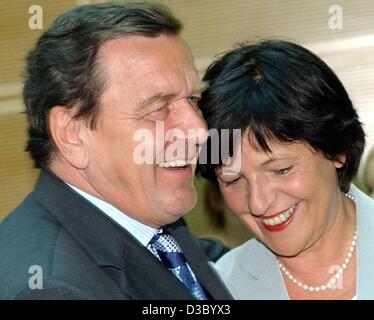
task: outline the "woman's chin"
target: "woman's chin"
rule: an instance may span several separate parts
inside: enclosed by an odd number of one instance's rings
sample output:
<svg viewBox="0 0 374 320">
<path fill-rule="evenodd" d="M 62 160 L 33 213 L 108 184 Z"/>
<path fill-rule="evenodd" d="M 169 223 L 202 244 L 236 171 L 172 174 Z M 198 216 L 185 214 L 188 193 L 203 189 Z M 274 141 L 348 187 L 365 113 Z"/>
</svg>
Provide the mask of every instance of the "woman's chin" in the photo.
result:
<svg viewBox="0 0 374 320">
<path fill-rule="evenodd" d="M 283 257 L 292 257 L 296 256 L 302 251 L 301 248 L 295 246 L 295 243 L 290 243 L 290 241 L 287 241 L 287 243 L 274 243 L 269 241 L 265 241 L 264 243 L 270 251 L 271 250 L 276 256 Z"/>
</svg>

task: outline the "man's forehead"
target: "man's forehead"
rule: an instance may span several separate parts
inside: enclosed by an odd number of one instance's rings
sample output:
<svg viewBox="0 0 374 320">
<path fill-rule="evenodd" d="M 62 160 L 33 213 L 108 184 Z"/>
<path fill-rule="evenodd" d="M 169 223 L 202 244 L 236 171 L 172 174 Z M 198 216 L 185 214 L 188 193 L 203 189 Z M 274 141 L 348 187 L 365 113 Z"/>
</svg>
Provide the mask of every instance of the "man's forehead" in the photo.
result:
<svg viewBox="0 0 374 320">
<path fill-rule="evenodd" d="M 178 53 L 174 57 L 182 58 L 191 58 L 191 53 L 188 47 L 180 37 L 173 35 L 160 35 L 156 37 L 149 37 L 138 35 L 127 35 L 125 36 L 107 40 L 100 46 L 98 54 L 106 60 L 111 61 L 114 59 L 121 59 L 124 57 L 131 60 L 136 57 L 142 58 L 138 60 L 151 60 L 154 58 L 164 57 L 169 59 L 174 56 L 170 52 L 174 52 Z"/>
<path fill-rule="evenodd" d="M 140 45 L 134 36 L 129 37 L 123 37 L 116 39 L 109 40 L 105 42 L 101 45 L 97 55 L 102 65 L 106 67 L 110 70 L 122 72 L 124 68 L 130 73 L 133 67 L 133 70 L 138 70 L 139 66 L 144 66 L 148 65 L 150 66 L 154 65 L 150 63 L 150 57 Z"/>
<path fill-rule="evenodd" d="M 195 81 L 197 71 L 190 52 L 181 39 L 175 36 L 163 36 L 152 38 L 141 36 L 128 36 L 110 40 L 103 43 L 98 52 L 98 60 L 103 68 L 112 75 L 117 75 L 123 77 L 127 75 L 131 77 L 136 76 L 142 77 L 144 81 L 155 76 L 166 77 L 175 74 L 188 78 Z M 154 81 L 154 79 L 149 80 Z"/>
</svg>

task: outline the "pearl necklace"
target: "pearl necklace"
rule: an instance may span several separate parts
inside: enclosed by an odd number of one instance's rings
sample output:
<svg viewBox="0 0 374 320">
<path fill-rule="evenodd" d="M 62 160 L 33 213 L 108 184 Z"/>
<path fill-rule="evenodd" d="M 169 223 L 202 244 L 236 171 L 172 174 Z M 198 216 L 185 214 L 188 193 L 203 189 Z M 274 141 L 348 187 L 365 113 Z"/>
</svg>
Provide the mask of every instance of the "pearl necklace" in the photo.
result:
<svg viewBox="0 0 374 320">
<path fill-rule="evenodd" d="M 311 286 L 304 283 L 299 280 L 293 276 L 287 268 L 282 264 L 277 257 L 276 261 L 280 269 L 288 278 L 290 280 L 295 284 L 301 288 L 308 291 L 312 292 L 316 292 L 323 291 L 327 289 L 331 289 L 336 284 L 338 280 L 342 275 L 344 271 L 347 267 L 353 255 L 356 246 L 357 236 L 357 229 L 356 229 L 347 254 L 345 258 L 343 263 L 339 266 L 338 270 L 330 279 L 326 284 L 319 286 Z M 354 196 L 350 194 L 345 194 L 348 198 L 355 202 L 357 201 Z"/>
</svg>

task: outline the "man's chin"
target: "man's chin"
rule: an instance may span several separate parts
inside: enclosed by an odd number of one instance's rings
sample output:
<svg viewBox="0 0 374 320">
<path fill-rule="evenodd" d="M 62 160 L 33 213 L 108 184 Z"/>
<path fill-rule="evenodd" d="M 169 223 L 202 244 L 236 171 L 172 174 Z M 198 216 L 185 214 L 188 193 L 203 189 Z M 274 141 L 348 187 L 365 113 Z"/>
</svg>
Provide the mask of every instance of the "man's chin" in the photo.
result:
<svg viewBox="0 0 374 320">
<path fill-rule="evenodd" d="M 195 191 L 194 195 L 191 195 L 189 199 L 185 199 L 177 201 L 171 201 L 165 208 L 165 212 L 168 217 L 170 217 L 170 220 L 175 220 L 168 223 L 170 223 L 174 222 L 189 212 L 196 206 L 197 200 L 197 195 Z"/>
</svg>

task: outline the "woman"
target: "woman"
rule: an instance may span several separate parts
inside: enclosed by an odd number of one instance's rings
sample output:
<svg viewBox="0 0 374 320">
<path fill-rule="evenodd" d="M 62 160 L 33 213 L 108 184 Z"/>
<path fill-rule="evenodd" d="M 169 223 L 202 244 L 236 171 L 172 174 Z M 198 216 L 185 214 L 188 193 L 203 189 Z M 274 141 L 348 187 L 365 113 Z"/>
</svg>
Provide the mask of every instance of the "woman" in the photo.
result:
<svg viewBox="0 0 374 320">
<path fill-rule="evenodd" d="M 374 146 L 369 153 L 368 158 L 367 156 L 366 162 L 364 167 L 363 180 L 364 185 L 367 189 L 367 193 L 373 198 L 374 198 Z"/>
<path fill-rule="evenodd" d="M 230 164 L 223 159 L 216 165 L 201 165 L 200 169 L 203 176 L 218 184 L 228 206 L 248 229 L 253 232 L 255 238 L 232 250 L 218 261 L 217 268 L 234 297 L 238 299 L 374 299 L 374 202 L 350 183 L 357 170 L 364 147 L 365 139 L 361 124 L 344 87 L 330 68 L 311 52 L 293 43 L 282 41 L 267 41 L 252 45 L 244 45 L 226 54 L 208 68 L 204 79 L 209 85 L 202 97 L 200 105 L 209 127 L 215 129 L 241 129 L 241 152 L 234 150 L 233 163 L 240 161 L 240 170 L 230 170 Z"/>
</svg>

